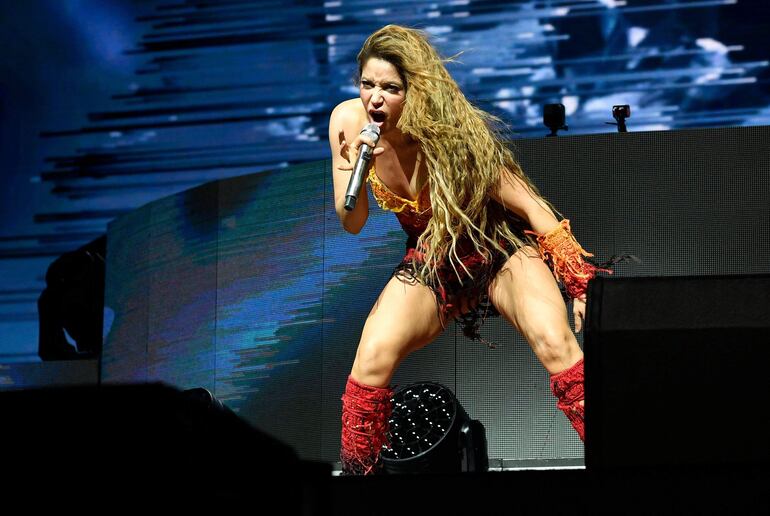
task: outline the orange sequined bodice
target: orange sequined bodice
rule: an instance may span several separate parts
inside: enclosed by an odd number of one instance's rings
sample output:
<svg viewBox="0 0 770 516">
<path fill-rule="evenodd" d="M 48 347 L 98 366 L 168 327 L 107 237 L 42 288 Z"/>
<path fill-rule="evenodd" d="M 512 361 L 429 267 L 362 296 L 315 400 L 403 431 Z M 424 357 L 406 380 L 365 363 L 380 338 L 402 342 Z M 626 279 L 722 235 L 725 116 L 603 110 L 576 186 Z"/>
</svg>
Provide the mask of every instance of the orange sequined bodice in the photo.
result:
<svg viewBox="0 0 770 516">
<path fill-rule="evenodd" d="M 406 233 L 411 237 L 418 238 L 424 231 L 432 215 L 429 192 L 429 186 L 427 181 L 415 200 L 406 199 L 392 192 L 377 176 L 374 165 L 371 165 L 367 179 L 370 184 L 373 195 L 378 204 L 382 209 L 394 212 Z"/>
</svg>

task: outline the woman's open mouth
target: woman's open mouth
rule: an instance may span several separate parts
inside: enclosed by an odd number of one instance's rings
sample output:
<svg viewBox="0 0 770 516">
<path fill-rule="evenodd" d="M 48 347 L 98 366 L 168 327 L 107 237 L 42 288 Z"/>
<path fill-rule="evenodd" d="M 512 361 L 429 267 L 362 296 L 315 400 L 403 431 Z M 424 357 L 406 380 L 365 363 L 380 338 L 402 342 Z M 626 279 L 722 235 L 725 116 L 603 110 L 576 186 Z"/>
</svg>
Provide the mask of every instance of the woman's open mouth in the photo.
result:
<svg viewBox="0 0 770 516">
<path fill-rule="evenodd" d="M 380 124 L 381 124 L 386 120 L 387 116 L 384 112 L 376 110 L 369 112 L 371 118 L 373 122 Z"/>
</svg>

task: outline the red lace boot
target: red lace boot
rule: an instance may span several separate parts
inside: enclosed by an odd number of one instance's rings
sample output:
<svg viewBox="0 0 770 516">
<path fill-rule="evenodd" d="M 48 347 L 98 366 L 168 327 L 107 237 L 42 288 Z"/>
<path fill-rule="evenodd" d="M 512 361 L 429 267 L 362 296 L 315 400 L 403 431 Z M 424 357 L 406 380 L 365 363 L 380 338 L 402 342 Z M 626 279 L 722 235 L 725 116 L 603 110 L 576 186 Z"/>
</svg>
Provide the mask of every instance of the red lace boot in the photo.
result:
<svg viewBox="0 0 770 516">
<path fill-rule="evenodd" d="M 364 475 L 377 473 L 381 470 L 380 451 L 386 440 L 389 419 L 391 414 L 391 400 L 393 393 L 392 389 L 373 387 L 359 383 L 349 376 L 343 396 L 341 447 L 340 455 L 343 475 Z"/>
<path fill-rule="evenodd" d="M 569 368 L 561 372 L 551 375 L 550 380 L 550 384 L 552 392 L 557 398 L 557 407 L 564 412 L 582 441 L 584 440 L 584 407 L 581 403 L 584 399 L 584 375 L 583 358 Z"/>
</svg>

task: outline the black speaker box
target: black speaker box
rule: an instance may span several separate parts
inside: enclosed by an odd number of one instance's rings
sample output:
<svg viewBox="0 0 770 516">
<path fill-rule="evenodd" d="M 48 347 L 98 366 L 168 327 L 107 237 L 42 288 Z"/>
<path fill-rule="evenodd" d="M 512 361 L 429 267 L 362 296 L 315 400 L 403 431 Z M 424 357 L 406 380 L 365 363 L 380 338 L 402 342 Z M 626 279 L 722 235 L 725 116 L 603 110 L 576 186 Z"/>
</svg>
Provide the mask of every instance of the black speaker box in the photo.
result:
<svg viewBox="0 0 770 516">
<path fill-rule="evenodd" d="M 105 504 L 146 503 L 152 500 L 171 502 L 177 507 L 194 507 L 209 502 L 219 504 L 255 502 L 269 495 L 286 512 L 296 514 L 302 499 L 302 474 L 311 471 L 289 446 L 255 428 L 216 400 L 201 396 L 202 388 L 182 391 L 164 384 L 135 384 L 129 385 L 78 386 L 0 392 L 0 411 L 3 419 L 0 435 L 4 447 L 3 470 L 14 482 L 16 493 L 25 492 L 27 499 L 98 501 Z M 258 513 L 261 502 L 252 507 Z M 332 474 L 329 466 L 323 473 Z"/>
<path fill-rule="evenodd" d="M 584 341 L 586 377 L 586 430 L 585 457 L 587 469 L 604 470 L 613 468 L 703 466 L 758 466 L 770 464 L 770 442 L 767 438 L 766 410 L 770 389 L 770 275 L 742 276 L 615 278 L 597 278 L 590 286 Z"/>
</svg>

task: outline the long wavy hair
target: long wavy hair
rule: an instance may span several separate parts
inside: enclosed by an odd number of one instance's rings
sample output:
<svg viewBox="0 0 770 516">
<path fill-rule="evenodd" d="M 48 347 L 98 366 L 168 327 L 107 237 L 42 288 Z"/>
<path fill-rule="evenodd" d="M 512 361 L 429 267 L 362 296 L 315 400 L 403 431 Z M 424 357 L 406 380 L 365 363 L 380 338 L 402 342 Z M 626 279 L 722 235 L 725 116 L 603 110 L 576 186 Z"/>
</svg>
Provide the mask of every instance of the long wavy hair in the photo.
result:
<svg viewBox="0 0 770 516">
<path fill-rule="evenodd" d="M 457 249 L 461 235 L 470 240 L 473 250 L 489 260 L 492 248 L 509 255 L 500 243 L 505 240 L 517 250 L 525 244 L 510 226 L 513 214 L 495 202 L 490 202 L 489 191 L 498 191 L 503 170 L 507 170 L 529 187 L 531 193 L 553 209 L 523 172 L 512 153 L 503 142 L 500 119 L 472 105 L 465 97 L 444 65 L 457 57 L 443 59 L 429 42 L 426 34 L 419 30 L 389 24 L 368 37 L 358 55 L 359 77 L 369 58 L 379 58 L 394 65 L 405 83 L 406 93 L 401 115 L 397 125 L 401 132 L 418 142 L 425 159 L 429 182 L 432 216 L 427 228 L 417 241 L 417 248 L 425 250 L 425 263 L 418 271 L 420 279 L 441 283 L 437 273 L 437 266 L 447 257 L 459 278 L 461 267 L 472 278 L 470 271 L 464 266 Z M 461 251 L 467 254 L 466 243 Z"/>
</svg>

